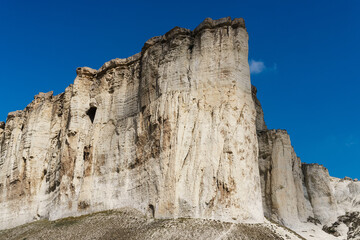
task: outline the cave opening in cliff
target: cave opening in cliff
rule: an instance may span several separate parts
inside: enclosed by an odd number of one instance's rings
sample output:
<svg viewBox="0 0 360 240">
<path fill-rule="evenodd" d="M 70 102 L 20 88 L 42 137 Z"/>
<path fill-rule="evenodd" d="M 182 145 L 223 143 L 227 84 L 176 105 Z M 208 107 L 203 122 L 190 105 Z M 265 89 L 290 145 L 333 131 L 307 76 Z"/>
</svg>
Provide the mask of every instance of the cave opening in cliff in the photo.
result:
<svg viewBox="0 0 360 240">
<path fill-rule="evenodd" d="M 154 219 L 155 215 L 155 209 L 154 205 L 150 204 L 149 205 L 149 210 L 152 218 L 153 217 Z"/>
<path fill-rule="evenodd" d="M 94 122 L 95 117 L 97 109 L 96 107 L 90 107 L 89 111 L 88 109 L 86 113 L 89 117 L 92 123 Z"/>
</svg>

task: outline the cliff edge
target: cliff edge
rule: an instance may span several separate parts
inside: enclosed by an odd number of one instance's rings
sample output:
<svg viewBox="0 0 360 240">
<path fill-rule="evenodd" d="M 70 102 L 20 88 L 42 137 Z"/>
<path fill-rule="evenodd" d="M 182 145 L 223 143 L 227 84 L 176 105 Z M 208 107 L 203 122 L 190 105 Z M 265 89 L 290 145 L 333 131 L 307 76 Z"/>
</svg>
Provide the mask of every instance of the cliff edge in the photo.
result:
<svg viewBox="0 0 360 240">
<path fill-rule="evenodd" d="M 123 207 L 131 207 L 153 218 L 174 218 L 185 217 L 214 219 L 231 222 L 262 222 L 263 218 L 258 167 L 258 149 L 255 122 L 256 114 L 252 98 L 248 61 L 248 38 L 243 19 L 226 18 L 214 20 L 207 18 L 193 31 L 176 27 L 162 36 L 152 38 L 146 42 L 140 53 L 126 59 L 116 59 L 106 63 L 98 70 L 78 67 L 76 80 L 61 94 L 53 96 L 52 92 L 39 94 L 24 110 L 9 113 L 6 123 L 0 131 L 0 228 L 4 229 L 40 219 L 55 219 Z"/>
<path fill-rule="evenodd" d="M 52 92 L 38 94 L 24 110 L 9 113 L 6 123 L 0 121 L 0 229 L 7 229 L 38 220 L 49 221 L 116 209 L 130 209 L 140 216 L 144 229 L 155 225 L 165 219 L 182 229 L 181 219 L 198 224 L 209 224 L 222 229 L 222 234 L 230 234 L 232 227 L 224 228 L 223 224 L 233 224 L 235 229 L 259 229 L 263 237 L 282 238 L 270 231 L 276 223 L 292 229 L 306 238 L 321 239 L 360 239 L 360 183 L 356 180 L 331 178 L 325 166 L 302 163 L 291 144 L 290 137 L 285 130 L 268 129 L 265 123 L 263 110 L 256 95 L 257 89 L 251 85 L 248 61 L 248 36 L 243 18 L 226 18 L 215 20 L 207 18 L 193 31 L 176 26 L 164 35 L 149 39 L 139 53 L 126 59 L 115 59 L 106 63 L 98 70 L 85 67 L 76 69 L 77 77 L 64 93 L 54 96 Z M 46 227 L 61 235 L 61 231 L 52 229 L 52 223 Z M 20 232 L 15 229 L 0 233 L 4 234 Z M 214 234 L 218 237 L 212 229 L 208 234 Z M 295 235 L 290 239 L 301 239 Z M 126 227 L 125 231 L 134 231 Z M 87 229 L 85 224 L 81 229 Z"/>
</svg>

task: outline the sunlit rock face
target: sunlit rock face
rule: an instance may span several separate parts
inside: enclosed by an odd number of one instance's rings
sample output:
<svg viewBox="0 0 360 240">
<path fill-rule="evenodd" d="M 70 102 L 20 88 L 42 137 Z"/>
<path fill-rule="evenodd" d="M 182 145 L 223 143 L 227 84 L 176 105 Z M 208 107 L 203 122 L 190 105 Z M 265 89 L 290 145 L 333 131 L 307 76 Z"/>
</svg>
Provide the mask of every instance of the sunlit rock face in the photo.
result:
<svg viewBox="0 0 360 240">
<path fill-rule="evenodd" d="M 312 216 L 312 210 L 311 205 L 307 197 L 307 188 L 304 187 L 300 160 L 296 155 L 291 145 L 289 136 L 285 130 L 271 130 L 259 132 L 259 147 L 260 151 L 259 160 L 259 167 L 261 176 L 264 211 L 265 216 L 289 226 L 296 224 L 300 221 L 306 221 L 309 216 Z"/>
<path fill-rule="evenodd" d="M 334 195 L 334 191 L 330 184 L 330 177 L 327 169 L 321 165 L 315 164 L 303 164 L 303 170 L 305 178 L 305 184 L 308 190 L 309 196 L 310 201 L 313 208 L 314 216 L 318 219 L 324 224 L 336 219 L 338 210 Z"/>
<path fill-rule="evenodd" d="M 344 179 L 334 178 L 335 177 L 330 177 L 330 183 L 331 187 L 334 191 L 334 197 L 336 201 L 338 207 L 339 215 L 343 215 L 347 212 L 351 212 L 355 211 L 360 212 L 360 183 L 357 179 L 353 179 L 346 177 Z"/>
<path fill-rule="evenodd" d="M 264 214 L 266 217 L 289 227 L 296 225 L 302 222 L 306 222 L 309 217 L 313 217 L 313 210 L 308 195 L 304 180 L 304 176 L 302 170 L 302 164 L 300 160 L 297 156 L 291 144 L 290 138 L 286 130 L 268 130 L 264 120 L 264 114 L 259 100 L 256 95 L 257 90 L 253 85 L 252 89 L 253 95 L 253 99 L 257 113 L 256 122 L 257 133 L 259 145 L 259 167 Z"/>
<path fill-rule="evenodd" d="M 162 36 L 152 38 L 146 42 L 140 53 L 126 59 L 115 59 L 105 63 L 98 71 L 87 67 L 78 68 L 76 80 L 61 94 L 53 96 L 52 92 L 38 94 L 24 110 L 9 113 L 6 123 L 0 121 L 0 229 L 8 228 L 39 219 L 54 219 L 125 207 L 135 209 L 150 218 L 191 218 L 214 219 L 228 222 L 261 223 L 266 217 L 313 239 L 355 239 L 359 238 L 360 184 L 357 180 L 332 178 L 324 166 L 302 163 L 292 147 L 289 135 L 286 130 L 269 130 L 264 120 L 264 114 L 255 87 L 251 85 L 248 62 L 248 38 L 243 19 L 224 18 L 217 20 L 207 19 L 193 31 L 177 27 Z"/>
<path fill-rule="evenodd" d="M 360 239 L 360 183 L 357 179 L 353 179 L 346 177 L 342 179 L 330 177 L 330 187 L 334 190 L 334 194 L 333 198 L 335 199 L 337 206 L 337 212 L 335 220 L 333 215 L 332 221 L 328 222 L 323 228 L 324 231 L 332 235 L 340 237 L 346 237 L 350 240 L 356 240 Z"/>
<path fill-rule="evenodd" d="M 329 172 L 324 166 L 317 164 L 310 164 L 302 163 L 300 159 L 296 154 L 291 144 L 290 138 L 286 130 L 268 130 L 264 120 L 264 114 L 259 100 L 256 97 L 257 90 L 253 85 L 252 89 L 254 102 L 257 115 L 256 120 L 256 125 L 259 144 L 259 167 L 262 197 L 264 216 L 272 220 L 288 227 L 296 231 L 300 234 L 308 233 L 307 237 L 319 239 L 344 239 L 344 237 L 350 239 L 360 239 L 359 223 L 360 201 L 360 183 L 357 179 L 353 180 L 349 178 L 340 179 L 329 176 Z"/>
<path fill-rule="evenodd" d="M 236 222 L 263 222 L 263 214 L 258 166 L 258 144 L 256 132 L 256 111 L 252 96 L 248 62 L 248 36 L 242 19 L 225 18 L 218 20 L 207 19 L 193 31 L 177 27 L 162 36 L 153 38 L 146 42 L 141 52 L 127 59 L 116 59 L 107 63 L 97 71 L 89 68 L 78 68 L 75 82 L 66 89 L 64 93 L 55 96 L 51 93 L 41 93 L 22 111 L 10 113 L 5 124 L 0 124 L 0 228 L 7 228 L 38 219 L 47 218 L 52 219 L 123 207 L 136 208 L 150 217 L 161 218 L 173 218 L 180 217 L 205 218 Z"/>
</svg>

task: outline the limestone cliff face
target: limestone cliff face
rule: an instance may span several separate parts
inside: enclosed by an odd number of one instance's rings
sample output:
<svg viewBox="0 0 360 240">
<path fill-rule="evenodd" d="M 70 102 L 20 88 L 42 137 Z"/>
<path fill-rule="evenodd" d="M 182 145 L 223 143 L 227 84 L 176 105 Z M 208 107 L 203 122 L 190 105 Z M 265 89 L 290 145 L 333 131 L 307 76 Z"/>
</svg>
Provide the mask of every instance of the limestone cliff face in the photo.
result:
<svg viewBox="0 0 360 240">
<path fill-rule="evenodd" d="M 313 210 L 308 195 L 304 180 L 304 176 L 302 172 L 302 164 L 300 160 L 297 156 L 291 144 L 289 134 L 284 130 L 268 130 L 264 120 L 264 114 L 259 100 L 256 95 L 257 90 L 253 85 L 252 89 L 254 102 L 257 114 L 256 120 L 256 124 L 259 146 L 259 167 L 264 215 L 268 218 L 285 225 L 289 227 L 293 226 L 302 222 L 306 222 L 309 217 L 313 217 Z"/>
<path fill-rule="evenodd" d="M 311 227 L 334 235 L 340 239 L 346 237 L 349 239 L 359 239 L 360 235 L 359 219 L 360 205 L 360 182 L 347 178 L 341 179 L 330 177 L 328 170 L 324 166 L 317 164 L 310 164 L 302 163 L 292 147 L 289 135 L 285 130 L 268 130 L 265 124 L 263 112 L 259 101 L 256 95 L 257 89 L 253 87 L 253 99 L 257 114 L 256 121 L 256 125 L 259 144 L 259 170 L 260 174 L 262 198 L 264 213 L 266 217 L 293 229 L 302 234 L 309 231 L 309 224 L 315 224 Z M 326 239 L 333 239 L 332 236 L 326 236 Z"/>
<path fill-rule="evenodd" d="M 357 211 L 360 212 L 360 182 L 356 179 L 353 180 L 349 178 L 340 179 L 338 178 L 330 177 L 330 185 L 331 187 L 334 191 L 334 197 L 338 207 L 339 215 L 343 215 L 347 212 Z"/>
<path fill-rule="evenodd" d="M 257 89 L 250 83 L 248 60 L 248 38 L 243 19 L 224 18 L 217 20 L 207 19 L 193 31 L 177 27 L 162 36 L 152 38 L 146 42 L 140 53 L 126 59 L 115 59 L 106 63 L 98 70 L 78 67 L 76 80 L 61 94 L 53 96 L 52 92 L 39 94 L 24 110 L 9 113 L 6 123 L 0 122 L 0 229 L 8 228 L 39 219 L 54 219 L 125 207 L 136 209 L 149 217 L 162 218 L 177 218 L 182 217 L 212 219 L 230 222 L 263 222 L 264 216 L 293 229 L 306 237 L 312 238 L 315 234 L 318 239 L 340 239 L 329 235 L 346 236 L 354 240 L 360 235 L 360 183 L 355 180 L 332 178 L 324 166 L 302 163 L 292 147 L 289 135 L 285 130 L 269 130 L 265 123 L 262 107 L 256 96 Z"/>
<path fill-rule="evenodd" d="M 121 207 L 131 207 L 137 209 L 151 217 L 162 218 L 191 217 L 240 222 L 263 222 L 263 215 L 258 166 L 258 144 L 256 132 L 256 110 L 252 98 L 248 61 L 248 36 L 242 19 L 225 18 L 218 20 L 207 19 L 193 31 L 177 27 L 162 36 L 153 38 L 146 42 L 141 52 L 127 59 L 116 59 L 107 63 L 97 71 L 89 68 L 78 68 L 75 82 L 66 89 L 64 93 L 55 96 L 51 93 L 41 93 L 22 111 L 10 113 L 5 125 L 0 123 L 0 228 L 7 228 L 37 219 L 46 218 L 52 219 Z"/>
<path fill-rule="evenodd" d="M 305 184 L 308 190 L 309 196 L 310 201 L 313 208 L 314 216 L 323 223 L 328 223 L 329 221 L 336 220 L 338 210 L 334 195 L 334 191 L 330 184 L 330 177 L 327 169 L 321 165 L 315 164 L 303 164 L 303 171 L 305 178 Z"/>
<path fill-rule="evenodd" d="M 307 189 L 304 185 L 300 159 L 296 155 L 291 145 L 289 136 L 285 130 L 271 130 L 258 133 L 259 141 L 259 166 L 261 178 L 264 212 L 265 216 L 269 217 L 283 224 L 290 225 L 298 223 L 300 221 L 306 221 L 308 217 L 313 215 L 311 205 L 307 196 Z"/>
</svg>

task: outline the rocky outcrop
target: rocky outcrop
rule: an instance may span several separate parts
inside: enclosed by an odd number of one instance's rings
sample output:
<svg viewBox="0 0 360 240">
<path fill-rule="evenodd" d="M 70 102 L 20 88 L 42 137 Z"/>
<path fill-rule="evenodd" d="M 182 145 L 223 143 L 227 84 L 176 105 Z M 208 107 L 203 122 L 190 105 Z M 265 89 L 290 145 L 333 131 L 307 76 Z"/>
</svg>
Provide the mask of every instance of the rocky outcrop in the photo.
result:
<svg viewBox="0 0 360 240">
<path fill-rule="evenodd" d="M 256 127 L 257 131 L 263 131 L 267 130 L 267 127 L 264 118 L 264 113 L 260 102 L 258 98 L 257 97 L 257 89 L 256 87 L 252 85 L 252 95 L 253 101 L 255 105 L 256 115 Z"/>
<path fill-rule="evenodd" d="M 300 221 L 306 221 L 309 216 L 313 216 L 311 206 L 307 194 L 307 188 L 304 187 L 303 177 L 301 169 L 301 161 L 296 155 L 291 145 L 289 136 L 285 130 L 271 130 L 258 132 L 259 144 L 259 166 L 261 178 L 263 204 L 265 216 L 288 226 L 296 224 Z"/>
<path fill-rule="evenodd" d="M 330 183 L 331 187 L 334 191 L 334 197 L 336 201 L 338 208 L 338 215 L 344 215 L 348 212 L 356 212 L 356 211 L 360 212 L 360 183 L 357 179 L 353 180 L 349 178 L 345 177 L 344 179 L 334 178 L 335 177 L 330 177 Z"/>
<path fill-rule="evenodd" d="M 328 171 L 324 166 L 317 164 L 310 164 L 302 163 L 300 159 L 296 154 L 291 144 L 289 134 L 284 130 L 268 130 L 265 124 L 263 112 L 259 101 L 256 95 L 257 90 L 254 86 L 252 89 L 255 108 L 257 113 L 256 122 L 257 132 L 259 144 L 259 168 L 261 184 L 264 215 L 268 218 L 302 233 L 307 232 L 311 232 L 306 236 L 311 237 L 317 234 L 318 239 L 324 239 L 324 233 L 318 233 L 322 230 L 340 239 L 347 237 L 350 239 L 356 239 L 360 237 L 359 233 L 356 226 L 357 221 L 355 217 L 345 223 L 341 223 L 341 219 L 347 219 L 347 216 L 357 216 L 355 211 L 360 211 L 360 182 L 349 178 L 341 179 L 330 177 Z M 332 239 L 328 235 L 326 239 Z"/>
<path fill-rule="evenodd" d="M 323 230 L 330 234 L 340 237 L 345 237 L 351 240 L 360 239 L 360 184 L 357 180 L 353 180 L 347 177 L 343 179 L 335 178 L 330 176 L 330 185 L 334 192 L 334 198 L 336 202 L 337 210 L 336 220 L 331 221 L 323 226 Z"/>
<path fill-rule="evenodd" d="M 256 95 L 257 90 L 250 82 L 248 59 L 248 37 L 243 19 L 226 18 L 214 20 L 208 18 L 193 31 L 176 27 L 164 35 L 149 39 L 139 53 L 126 59 L 115 59 L 106 63 L 98 70 L 85 67 L 76 69 L 77 77 L 64 93 L 54 96 L 52 92 L 38 94 L 24 110 L 9 113 L 6 123 L 0 122 L 0 229 L 8 228 L 39 219 L 55 220 L 63 217 L 81 215 L 110 209 L 129 208 L 139 212 L 147 218 L 163 219 L 189 218 L 209 219 L 239 223 L 264 223 L 264 217 L 293 229 L 309 238 L 330 239 L 347 236 L 355 240 L 358 235 L 356 212 L 360 211 L 360 183 L 355 180 L 331 178 L 326 168 L 320 165 L 302 163 L 292 147 L 289 135 L 285 130 L 268 130 L 264 120 L 264 112 Z"/>
<path fill-rule="evenodd" d="M 305 184 L 308 191 L 309 198 L 313 209 L 314 215 L 321 223 L 325 224 L 337 218 L 338 211 L 336 201 L 335 201 L 333 189 L 331 188 L 330 181 L 330 177 L 327 169 L 321 165 L 317 164 L 303 164 L 303 171 L 305 180 Z"/>
<path fill-rule="evenodd" d="M 324 231 L 336 237 L 344 236 L 349 240 L 359 240 L 360 238 L 360 212 L 347 212 L 345 215 L 339 216 L 335 222 L 329 226 L 325 225 L 323 228 Z"/>
<path fill-rule="evenodd" d="M 262 198 L 264 213 L 266 217 L 289 227 L 293 226 L 306 221 L 314 216 L 313 211 L 305 184 L 301 160 L 296 154 L 291 144 L 290 138 L 286 130 L 268 130 L 264 120 L 264 114 L 259 100 L 256 95 L 257 89 L 253 86 L 252 90 L 255 107 L 257 113 L 256 122 L 257 133 L 259 145 L 259 168 L 262 193 Z"/>
<path fill-rule="evenodd" d="M 242 19 L 225 18 L 218 20 L 207 19 L 193 31 L 177 27 L 162 36 L 153 38 L 146 42 L 141 52 L 127 59 L 116 59 L 107 63 L 97 71 L 89 68 L 78 68 L 75 82 L 66 89 L 64 93 L 55 96 L 51 93 L 40 93 L 26 109 L 9 114 L 5 127 L 0 128 L 0 228 L 7 228 L 38 219 L 55 219 L 122 207 L 132 207 L 151 217 L 160 218 L 188 217 L 214 219 L 233 222 L 263 222 L 263 216 L 258 166 L 258 147 L 255 124 L 256 112 L 252 98 L 248 61 L 248 36 Z"/>
</svg>

